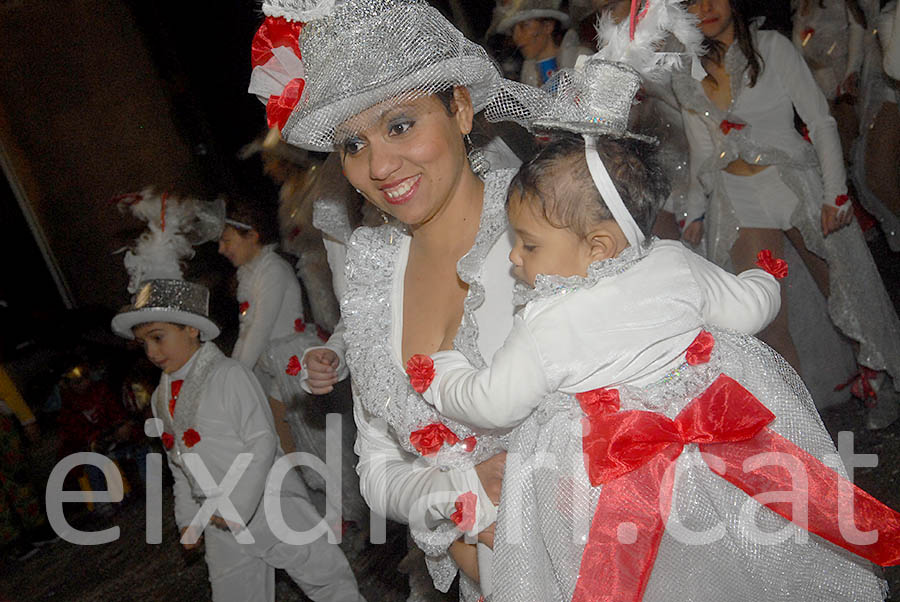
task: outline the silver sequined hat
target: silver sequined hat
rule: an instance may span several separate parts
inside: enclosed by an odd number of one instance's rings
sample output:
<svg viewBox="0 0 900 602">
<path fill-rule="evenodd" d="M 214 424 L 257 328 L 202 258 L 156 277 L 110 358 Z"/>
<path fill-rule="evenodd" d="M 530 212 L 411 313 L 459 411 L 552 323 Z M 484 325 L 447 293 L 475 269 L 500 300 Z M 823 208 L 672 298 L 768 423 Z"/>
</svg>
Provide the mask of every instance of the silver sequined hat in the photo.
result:
<svg viewBox="0 0 900 602">
<path fill-rule="evenodd" d="M 200 331 L 202 340 L 206 341 L 214 339 L 220 334 L 220 328 L 208 318 L 209 291 L 205 286 L 183 280 L 173 279 L 158 279 L 144 282 L 133 298 L 132 304 L 125 308 L 112 319 L 112 329 L 118 335 L 128 339 L 134 339 L 133 329 L 136 325 L 154 322 L 165 322 L 195 327 Z"/>
<path fill-rule="evenodd" d="M 225 213 L 224 202 L 220 200 L 210 202 L 171 198 L 166 192 L 160 195 L 149 189 L 133 195 L 123 195 L 119 207 L 147 223 L 147 228 L 125 254 L 124 263 L 130 277 L 128 291 L 133 294 L 131 304 L 122 309 L 112 320 L 111 329 L 118 335 L 128 339 L 134 339 L 133 329 L 136 325 L 153 322 L 165 322 L 195 327 L 200 331 L 201 339 L 205 341 L 215 339 L 221 331 L 208 316 L 209 292 L 205 286 L 183 280 L 181 262 L 193 256 L 193 245 L 217 239 L 222 231 Z"/>
<path fill-rule="evenodd" d="M 300 49 L 306 77 L 303 95 L 282 130 L 285 141 L 311 150 L 330 151 L 335 149 L 335 129 L 350 118 L 378 104 L 387 103 L 385 108 L 439 92 L 454 86 L 466 86 L 476 112 L 483 110 L 488 121 L 512 120 L 528 128 L 531 119 L 545 107 L 546 95 L 538 89 L 505 79 L 483 48 L 467 39 L 437 10 L 421 0 L 347 0 L 326 17 L 308 22 L 300 34 Z M 341 131 L 348 136 L 371 125 L 354 120 L 355 131 Z"/>
<path fill-rule="evenodd" d="M 494 21 L 488 30 L 507 35 L 516 23 L 532 19 L 552 19 L 560 22 L 562 28 L 569 28 L 571 21 L 570 16 L 561 9 L 561 0 L 509 0 L 506 4 L 498 3 L 494 13 Z"/>
<path fill-rule="evenodd" d="M 642 81 L 640 74 L 628 65 L 595 57 L 580 61 L 575 68 L 559 70 L 543 87 L 552 93 L 553 98 L 546 112 L 536 119 L 533 124 L 534 130 L 560 129 L 583 134 L 606 135 L 621 138 L 631 138 L 647 142 L 656 142 L 655 138 L 629 132 L 628 125 L 631 108 Z"/>
</svg>

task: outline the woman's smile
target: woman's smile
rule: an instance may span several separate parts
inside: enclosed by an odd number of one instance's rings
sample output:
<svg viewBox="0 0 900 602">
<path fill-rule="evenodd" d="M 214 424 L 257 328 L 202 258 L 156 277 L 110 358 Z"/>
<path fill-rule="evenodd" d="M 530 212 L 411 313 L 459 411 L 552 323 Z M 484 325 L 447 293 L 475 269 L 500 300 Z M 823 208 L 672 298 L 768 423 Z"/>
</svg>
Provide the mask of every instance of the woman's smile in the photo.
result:
<svg viewBox="0 0 900 602">
<path fill-rule="evenodd" d="M 382 192 L 386 202 L 393 205 L 401 205 L 406 203 L 413 197 L 417 190 L 421 178 L 421 174 L 404 179 L 397 182 L 393 182 L 381 187 Z"/>
</svg>

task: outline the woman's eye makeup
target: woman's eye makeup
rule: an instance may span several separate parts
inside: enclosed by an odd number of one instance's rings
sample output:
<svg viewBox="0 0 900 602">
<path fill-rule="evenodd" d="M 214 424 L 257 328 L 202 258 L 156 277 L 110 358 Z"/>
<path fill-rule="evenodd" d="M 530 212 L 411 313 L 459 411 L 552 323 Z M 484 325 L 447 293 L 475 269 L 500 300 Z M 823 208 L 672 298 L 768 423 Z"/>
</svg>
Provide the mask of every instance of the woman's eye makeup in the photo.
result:
<svg viewBox="0 0 900 602">
<path fill-rule="evenodd" d="M 345 154 L 354 155 L 360 151 L 364 147 L 364 143 L 361 138 L 355 137 L 350 137 L 343 141 L 340 146 L 343 150 Z"/>
<path fill-rule="evenodd" d="M 413 119 L 404 116 L 402 117 L 397 117 L 389 121 L 387 128 L 389 135 L 400 135 L 405 133 L 411 129 L 415 122 Z"/>
</svg>

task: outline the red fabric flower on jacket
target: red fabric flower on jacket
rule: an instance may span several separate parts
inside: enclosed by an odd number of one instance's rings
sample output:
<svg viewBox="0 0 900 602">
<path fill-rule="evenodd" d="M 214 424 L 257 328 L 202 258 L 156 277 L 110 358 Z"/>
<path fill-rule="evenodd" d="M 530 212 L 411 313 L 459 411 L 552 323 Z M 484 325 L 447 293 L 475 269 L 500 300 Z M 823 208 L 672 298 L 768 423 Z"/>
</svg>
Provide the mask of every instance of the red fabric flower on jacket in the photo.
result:
<svg viewBox="0 0 900 602">
<path fill-rule="evenodd" d="M 788 265 L 786 261 L 782 259 L 775 259 L 769 249 L 764 249 L 759 252 L 757 258 L 756 265 L 778 279 L 784 279 L 788 274 Z"/>
<path fill-rule="evenodd" d="M 715 343 L 715 339 L 709 332 L 702 330 L 686 350 L 686 360 L 689 365 L 698 365 L 708 362 Z"/>
<path fill-rule="evenodd" d="M 590 416 L 617 412 L 620 408 L 620 397 L 617 389 L 611 389 L 600 388 L 589 391 L 575 394 L 575 396 L 586 415 Z"/>
<path fill-rule="evenodd" d="M 201 440 L 201 438 L 198 432 L 192 428 L 185 431 L 182 437 L 183 441 L 188 448 L 192 447 Z"/>
<path fill-rule="evenodd" d="M 174 437 L 172 434 L 164 432 L 161 436 L 162 442 L 166 450 L 170 450 L 174 444 Z"/>
<path fill-rule="evenodd" d="M 430 356 L 419 354 L 414 354 L 408 361 L 406 365 L 406 372 L 410 378 L 410 382 L 414 390 L 421 393 L 428 389 L 435 376 L 434 363 Z"/>
<path fill-rule="evenodd" d="M 444 444 L 455 445 L 460 442 L 458 436 L 450 429 L 442 423 L 433 423 L 411 433 L 409 439 L 414 448 L 421 454 L 425 456 L 431 455 L 437 453 Z"/>
<path fill-rule="evenodd" d="M 301 333 L 305 331 L 306 327 L 305 321 L 301 318 L 297 318 L 294 323 L 294 328 L 295 332 Z"/>
<path fill-rule="evenodd" d="M 293 376 L 295 376 L 301 372 L 302 366 L 298 356 L 294 355 L 290 358 L 284 373 Z"/>
<path fill-rule="evenodd" d="M 450 519 L 456 524 L 460 531 L 466 532 L 470 530 L 474 527 L 476 516 L 476 511 L 477 495 L 470 491 L 460 495 L 455 502 L 455 511 L 450 515 Z"/>
<path fill-rule="evenodd" d="M 239 304 L 239 312 L 241 315 L 245 315 L 248 310 L 250 305 L 249 302 L 245 301 Z"/>
<path fill-rule="evenodd" d="M 746 123 L 732 122 L 724 118 L 720 124 L 720 129 L 725 135 L 729 134 L 731 130 L 736 130 L 740 131 L 746 127 Z"/>
<path fill-rule="evenodd" d="M 849 201 L 849 195 L 847 194 L 840 194 L 842 195 L 838 195 L 835 199 L 835 205 L 839 207 L 843 206 L 845 204 Z"/>
</svg>

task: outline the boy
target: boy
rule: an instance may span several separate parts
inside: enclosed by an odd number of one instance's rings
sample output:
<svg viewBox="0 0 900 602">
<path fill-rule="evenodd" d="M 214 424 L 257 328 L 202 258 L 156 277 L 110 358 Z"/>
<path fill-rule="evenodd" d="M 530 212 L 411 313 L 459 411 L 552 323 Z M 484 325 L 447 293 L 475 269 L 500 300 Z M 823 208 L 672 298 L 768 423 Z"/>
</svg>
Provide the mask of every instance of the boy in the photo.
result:
<svg viewBox="0 0 900 602">
<path fill-rule="evenodd" d="M 363 601 L 351 569 L 340 548 L 320 538 L 308 544 L 294 545 L 284 542 L 262 499 L 266 481 L 274 462 L 282 455 L 265 395 L 255 377 L 237 361 L 227 357 L 211 342 L 220 330 L 207 316 L 208 290 L 202 286 L 174 278 L 145 280 L 135 295 L 135 302 L 113 318 L 112 328 L 119 336 L 140 341 L 149 359 L 164 372 L 151 401 L 153 415 L 163 423 L 162 439 L 174 478 L 175 512 L 183 547 L 193 549 L 204 539 L 213 601 L 274 601 L 274 568 L 284 568 L 310 598 L 317 601 Z M 287 473 L 281 485 L 281 512 L 285 523 L 297 533 L 313 529 L 321 520 L 306 496 L 305 489 L 293 469 Z M 219 508 L 229 519 L 214 513 L 208 526 L 193 522 L 204 501 L 220 498 Z M 235 483 L 228 473 L 240 475 Z"/>
</svg>

